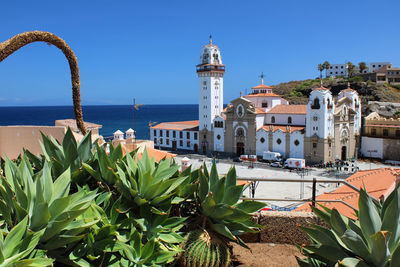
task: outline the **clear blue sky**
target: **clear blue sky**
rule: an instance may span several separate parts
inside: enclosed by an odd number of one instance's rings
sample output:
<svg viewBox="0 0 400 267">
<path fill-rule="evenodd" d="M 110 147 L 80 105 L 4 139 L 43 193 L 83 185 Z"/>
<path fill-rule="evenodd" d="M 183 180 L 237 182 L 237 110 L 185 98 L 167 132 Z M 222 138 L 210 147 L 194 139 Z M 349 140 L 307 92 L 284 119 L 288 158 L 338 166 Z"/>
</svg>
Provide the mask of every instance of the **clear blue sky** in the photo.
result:
<svg viewBox="0 0 400 267">
<path fill-rule="evenodd" d="M 292 80 L 299 80 L 318 76 L 317 64 L 327 60 L 332 63 L 371 61 L 389 61 L 400 67 L 400 1 L 322 1 L 318 0 L 268 1 L 118 1 L 53 1 L 29 1 L 1 0 L 0 43 L 23 31 L 40 30 L 53 32 L 65 40 L 77 55 L 80 69 L 82 104 L 129 104 L 135 96 L 138 102 L 148 104 L 165 104 L 198 103 L 198 84 L 194 66 L 198 64 L 202 46 L 208 43 L 208 36 L 212 34 L 214 42 L 220 47 L 223 61 L 227 69 L 224 81 L 224 103 L 228 102 L 239 95 L 240 91 L 258 84 L 261 71 L 266 75 L 265 82 L 271 85 Z M 70 74 L 67 62 L 61 52 L 54 47 L 43 43 L 27 45 L 0 63 L 0 106 L 21 105 L 72 105 Z"/>
</svg>

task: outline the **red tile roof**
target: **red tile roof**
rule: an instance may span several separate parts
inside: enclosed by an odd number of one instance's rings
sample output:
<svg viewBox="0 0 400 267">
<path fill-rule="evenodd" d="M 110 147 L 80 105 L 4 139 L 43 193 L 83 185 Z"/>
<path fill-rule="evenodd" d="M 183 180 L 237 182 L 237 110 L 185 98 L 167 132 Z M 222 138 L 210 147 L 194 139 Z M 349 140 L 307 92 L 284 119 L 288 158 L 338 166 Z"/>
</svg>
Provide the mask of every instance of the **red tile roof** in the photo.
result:
<svg viewBox="0 0 400 267">
<path fill-rule="evenodd" d="M 163 151 L 156 149 L 152 148 L 148 148 L 146 147 L 147 152 L 149 156 L 149 158 L 154 158 L 155 161 L 158 162 L 162 160 L 164 158 L 171 158 L 176 157 L 176 154 L 168 153 L 170 152 Z M 140 160 L 142 157 L 143 153 L 138 153 L 137 156 Z"/>
<path fill-rule="evenodd" d="M 347 182 L 358 188 L 363 188 L 365 187 L 368 193 L 375 198 L 378 199 L 383 195 L 388 195 L 388 194 L 395 182 L 396 178 L 396 171 L 400 176 L 400 169 L 390 168 L 381 168 L 379 169 L 359 171 L 346 179 Z M 358 209 L 358 203 L 359 193 L 344 185 L 343 185 L 333 191 L 321 194 L 315 199 L 328 200 L 341 200 Z M 339 202 L 325 202 L 321 204 L 331 209 L 335 208 L 343 215 L 354 218 L 354 211 L 349 207 Z M 310 204 L 312 203 L 307 203 L 294 210 L 297 211 L 311 211 Z"/>
<path fill-rule="evenodd" d="M 358 92 L 355 90 L 350 88 L 346 88 L 348 89 L 341 90 L 347 92 L 347 91 Z"/>
<path fill-rule="evenodd" d="M 307 105 L 276 105 L 276 106 L 271 109 L 271 110 L 266 113 L 270 114 L 306 114 L 307 112 Z"/>
<path fill-rule="evenodd" d="M 281 96 L 274 93 L 258 93 L 254 94 L 249 94 L 244 96 L 245 98 L 250 97 L 281 97 Z"/>
<path fill-rule="evenodd" d="M 256 108 L 256 113 L 259 114 L 265 114 L 266 112 L 265 111 L 261 109 L 256 107 L 255 110 Z"/>
<path fill-rule="evenodd" d="M 199 121 L 197 120 L 195 121 L 190 121 L 170 122 L 164 122 L 156 125 L 152 127 L 149 128 L 153 129 L 164 129 L 168 130 L 189 131 L 198 131 L 199 125 Z"/>
<path fill-rule="evenodd" d="M 278 130 L 280 130 L 285 133 L 288 132 L 288 128 L 291 134 L 292 133 L 296 131 L 301 131 L 305 129 L 305 127 L 303 126 L 296 126 L 278 125 L 273 125 L 269 124 L 263 126 L 256 131 L 258 131 L 262 129 L 267 130 L 265 131 L 270 131 L 272 127 L 272 132 L 274 132 Z"/>
<path fill-rule="evenodd" d="M 259 85 L 258 85 L 252 88 L 253 89 L 273 89 L 273 87 L 262 84 L 261 84 Z"/>
</svg>

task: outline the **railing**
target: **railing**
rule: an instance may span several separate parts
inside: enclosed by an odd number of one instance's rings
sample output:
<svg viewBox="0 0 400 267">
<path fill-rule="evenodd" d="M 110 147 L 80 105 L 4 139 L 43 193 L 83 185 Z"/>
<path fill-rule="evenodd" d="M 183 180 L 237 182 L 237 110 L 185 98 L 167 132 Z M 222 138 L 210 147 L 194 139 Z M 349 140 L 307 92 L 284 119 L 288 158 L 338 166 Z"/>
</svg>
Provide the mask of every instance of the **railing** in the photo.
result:
<svg viewBox="0 0 400 267">
<path fill-rule="evenodd" d="M 338 202 L 343 204 L 353 209 L 357 209 L 356 208 L 340 199 L 336 199 L 332 200 L 328 199 L 316 199 L 316 187 L 317 183 L 340 183 L 359 193 L 361 189 L 359 189 L 345 180 L 327 179 L 315 179 L 317 178 L 309 179 L 292 179 L 270 178 L 248 178 L 238 177 L 237 180 L 256 182 L 289 182 L 312 183 L 312 198 L 296 199 L 291 199 L 269 198 L 255 198 L 253 192 L 253 197 L 249 198 L 240 198 L 243 200 L 269 201 L 295 202 L 311 202 L 314 207 L 316 202 Z M 379 200 L 371 196 L 371 199 L 377 203 L 379 203 Z"/>
</svg>

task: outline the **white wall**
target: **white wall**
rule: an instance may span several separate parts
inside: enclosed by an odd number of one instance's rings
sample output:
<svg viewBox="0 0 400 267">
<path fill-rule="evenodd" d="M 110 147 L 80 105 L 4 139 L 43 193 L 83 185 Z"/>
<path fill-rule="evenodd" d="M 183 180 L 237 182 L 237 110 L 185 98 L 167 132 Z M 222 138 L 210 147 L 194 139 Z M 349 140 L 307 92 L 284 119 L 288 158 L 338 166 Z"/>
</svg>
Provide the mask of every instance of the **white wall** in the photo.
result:
<svg viewBox="0 0 400 267">
<path fill-rule="evenodd" d="M 304 158 L 304 134 L 303 134 L 299 131 L 294 131 L 290 136 L 290 157 L 293 158 Z M 299 142 L 298 146 L 295 145 L 295 140 L 298 140 Z"/>
<path fill-rule="evenodd" d="M 382 159 L 383 157 L 383 138 L 374 138 L 362 136 L 361 143 L 361 149 L 360 151 L 362 156 L 367 157 L 378 158 Z"/>
<path fill-rule="evenodd" d="M 260 129 L 260 130 L 256 132 L 256 155 L 259 156 L 263 156 L 263 152 L 269 150 L 268 144 L 269 142 L 268 132 L 263 129 Z M 260 141 L 262 137 L 263 139 L 264 137 L 264 141 L 263 143 Z"/>
<path fill-rule="evenodd" d="M 214 121 L 223 122 L 223 128 L 213 127 L 214 133 L 214 151 L 224 152 L 224 139 L 225 125 L 225 121 L 220 117 L 216 117 Z M 217 138 L 219 134 L 220 138 L 220 139 Z"/>
<path fill-rule="evenodd" d="M 267 124 L 273 124 L 290 125 L 294 125 L 292 126 L 299 125 L 303 126 L 305 125 L 305 121 L 306 115 L 300 114 L 275 114 L 269 113 L 267 114 L 266 114 L 264 123 Z M 288 124 L 288 117 L 291 117 L 292 119 L 292 123 L 290 124 Z M 271 120 L 272 117 L 275 117 L 275 123 L 272 123 Z"/>
<path fill-rule="evenodd" d="M 259 96 L 255 97 L 253 96 L 244 97 L 251 101 L 254 106 L 263 110 L 264 111 L 268 111 L 273 107 L 277 105 L 283 104 L 286 105 L 288 104 L 288 101 L 278 96 L 267 96 L 269 97 L 263 96 Z M 263 108 L 262 105 L 262 103 L 267 103 L 268 105 L 268 107 L 267 108 Z"/>
<path fill-rule="evenodd" d="M 216 116 L 221 114 L 223 107 L 223 77 L 215 77 L 207 72 L 199 73 L 199 129 L 201 130 L 205 128 L 211 130 L 213 121 Z"/>
<path fill-rule="evenodd" d="M 287 157 L 285 151 L 286 153 L 286 134 L 279 130 L 278 130 L 273 133 L 272 150 L 272 152 L 277 152 L 281 153 L 283 159 Z M 279 143 L 278 145 L 277 141 L 279 138 L 281 141 L 280 145 Z"/>
<path fill-rule="evenodd" d="M 261 128 L 264 124 L 265 117 L 264 114 L 259 114 L 261 115 L 256 115 L 256 129 L 257 129 Z"/>
<path fill-rule="evenodd" d="M 347 76 L 347 73 L 346 64 L 332 64 L 328 70 L 327 72 L 327 76 L 338 76 L 342 75 L 343 76 Z M 325 72 L 324 70 L 323 73 Z"/>
<path fill-rule="evenodd" d="M 194 144 L 199 144 L 198 139 L 199 141 L 199 133 L 196 131 L 182 131 L 175 130 L 176 134 L 175 139 L 173 136 L 173 130 L 159 129 L 151 129 L 150 132 L 150 140 L 155 142 L 154 143 L 154 147 L 157 148 L 160 146 L 166 148 L 172 148 L 172 141 L 176 141 L 177 143 L 177 149 L 188 150 L 194 150 Z M 194 136 L 196 132 L 197 134 L 197 140 L 194 139 Z M 180 131 L 184 135 L 180 139 Z M 169 136 L 168 138 L 166 132 L 168 131 L 169 132 Z M 187 144 L 188 140 L 190 142 L 188 147 Z M 156 130 L 156 135 L 154 135 L 154 130 Z M 187 133 L 189 133 L 189 138 L 187 138 Z M 169 140 L 169 144 L 167 146 L 167 140 Z M 182 147 L 180 144 L 181 139 L 182 140 Z M 160 131 L 162 131 L 162 136 L 160 135 Z M 162 139 L 162 143 L 160 143 L 161 138 Z M 156 138 L 157 140 L 154 139 Z"/>
<path fill-rule="evenodd" d="M 329 134 L 332 136 L 334 135 L 334 129 L 333 114 L 335 109 L 335 105 L 331 92 L 328 90 L 313 90 L 310 95 L 308 105 L 307 103 L 306 128 L 306 137 L 310 137 L 315 134 L 321 138 L 327 138 Z M 318 98 L 320 107 L 319 109 L 312 109 L 311 107 L 314 103 L 314 99 Z M 332 109 L 328 109 L 328 104 L 329 100 L 332 106 Z"/>
</svg>

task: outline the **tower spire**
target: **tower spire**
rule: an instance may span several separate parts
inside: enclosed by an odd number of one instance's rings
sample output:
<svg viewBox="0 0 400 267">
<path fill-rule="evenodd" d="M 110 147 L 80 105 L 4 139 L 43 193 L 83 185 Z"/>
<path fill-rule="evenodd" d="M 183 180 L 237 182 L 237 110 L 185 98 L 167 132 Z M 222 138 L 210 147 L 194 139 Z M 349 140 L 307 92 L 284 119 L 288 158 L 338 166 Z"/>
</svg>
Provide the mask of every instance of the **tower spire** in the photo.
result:
<svg viewBox="0 0 400 267">
<path fill-rule="evenodd" d="M 209 40 L 209 44 L 212 45 L 212 35 L 210 33 Z"/>
</svg>

